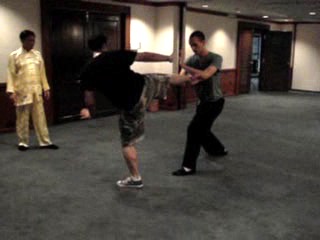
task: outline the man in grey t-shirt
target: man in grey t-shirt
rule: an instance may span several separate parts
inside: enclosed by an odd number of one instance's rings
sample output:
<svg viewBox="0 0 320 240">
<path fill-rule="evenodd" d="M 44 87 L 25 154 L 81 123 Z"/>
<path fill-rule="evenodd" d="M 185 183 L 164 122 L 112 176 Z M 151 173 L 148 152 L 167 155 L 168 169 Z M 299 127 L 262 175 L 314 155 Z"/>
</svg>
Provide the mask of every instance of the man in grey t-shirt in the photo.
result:
<svg viewBox="0 0 320 240">
<path fill-rule="evenodd" d="M 199 31 L 195 31 L 190 36 L 189 43 L 194 53 L 186 62 L 180 64 L 182 68 L 181 74 L 191 74 L 193 77 L 192 86 L 193 84 L 199 101 L 197 106 L 196 113 L 188 127 L 185 151 L 181 168 L 171 173 L 176 176 L 182 176 L 194 174 L 196 171 L 196 162 L 199 155 L 201 146 L 202 146 L 209 156 L 222 156 L 227 154 L 227 151 L 224 146 L 219 140 L 211 131 L 212 124 L 222 111 L 225 102 L 220 86 L 220 71 L 222 63 L 222 58 L 220 55 L 207 51 L 205 44 L 205 35 Z"/>
</svg>

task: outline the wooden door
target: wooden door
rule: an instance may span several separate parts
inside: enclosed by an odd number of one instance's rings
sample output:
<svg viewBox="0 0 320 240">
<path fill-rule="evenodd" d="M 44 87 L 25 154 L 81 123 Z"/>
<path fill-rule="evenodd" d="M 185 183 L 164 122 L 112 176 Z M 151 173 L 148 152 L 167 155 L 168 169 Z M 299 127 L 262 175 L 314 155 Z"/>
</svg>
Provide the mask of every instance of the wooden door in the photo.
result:
<svg viewBox="0 0 320 240">
<path fill-rule="evenodd" d="M 80 89 L 79 75 L 84 67 L 92 58 L 92 54 L 88 48 L 87 43 L 88 39 L 95 35 L 103 33 L 108 37 L 108 49 L 120 49 L 125 37 L 121 35 L 121 20 L 120 16 L 113 16 L 104 14 L 92 13 L 85 11 L 64 10 L 59 9 L 54 11 L 52 19 L 52 45 L 53 49 L 52 54 L 52 79 L 55 91 L 55 111 L 58 122 L 79 117 L 79 111 L 82 106 L 82 95 Z M 96 95 L 97 111 L 97 115 L 107 115 L 116 111 L 116 110 L 106 98 L 97 92 Z"/>
<path fill-rule="evenodd" d="M 273 31 L 267 33 L 264 40 L 263 56 L 261 72 L 260 86 L 260 90 L 271 91 L 288 91 L 291 87 L 291 75 L 290 62 L 291 56 L 292 36 L 292 32 L 285 32 Z"/>
<path fill-rule="evenodd" d="M 85 42 L 85 12 L 81 12 L 66 10 L 57 10 L 53 12 L 51 33 L 52 49 L 52 79 L 54 91 L 54 103 L 56 116 L 59 121 L 73 117 L 79 114 L 79 109 L 81 109 L 82 98 L 80 90 L 79 79 L 79 75 L 80 71 L 89 59 L 89 53 L 86 54 L 84 42 Z"/>
<path fill-rule="evenodd" d="M 253 34 L 253 30 L 251 29 L 244 29 L 240 31 L 239 32 L 238 46 L 237 69 L 237 92 L 240 93 L 248 93 L 250 90 L 250 81 L 252 66 L 252 52 Z"/>
<path fill-rule="evenodd" d="M 115 50 L 120 49 L 124 46 L 124 42 L 125 36 L 123 36 L 121 16 L 114 15 L 110 15 L 95 13 L 88 13 L 87 17 L 88 19 L 88 25 L 87 29 L 88 33 L 88 39 L 99 34 L 104 34 L 107 38 L 107 46 L 108 50 Z M 103 96 L 100 92 L 95 92 L 96 103 L 96 107 L 97 115 L 106 115 L 115 112 L 116 108 L 112 105 L 110 101 Z"/>
<path fill-rule="evenodd" d="M 88 13 L 88 33 L 89 37 L 96 36 L 94 35 L 100 34 L 104 34 L 108 39 L 108 43 L 107 48 L 110 50 L 122 49 L 122 43 L 121 39 L 123 39 L 121 21 L 121 16 L 117 15 L 110 15 L 94 13 Z"/>
</svg>

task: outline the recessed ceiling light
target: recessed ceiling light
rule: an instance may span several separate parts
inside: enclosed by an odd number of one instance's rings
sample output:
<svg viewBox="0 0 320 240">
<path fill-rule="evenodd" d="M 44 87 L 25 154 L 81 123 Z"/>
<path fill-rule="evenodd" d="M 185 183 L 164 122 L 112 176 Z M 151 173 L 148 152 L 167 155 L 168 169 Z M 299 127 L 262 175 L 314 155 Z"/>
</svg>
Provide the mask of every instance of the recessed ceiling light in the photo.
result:
<svg viewBox="0 0 320 240">
<path fill-rule="evenodd" d="M 210 6 L 206 5 L 202 5 L 203 8 L 208 8 Z"/>
<path fill-rule="evenodd" d="M 309 12 L 309 15 L 313 16 L 316 15 L 316 12 Z"/>
<path fill-rule="evenodd" d="M 265 19 L 269 18 L 269 16 L 265 15 L 261 17 Z"/>
</svg>

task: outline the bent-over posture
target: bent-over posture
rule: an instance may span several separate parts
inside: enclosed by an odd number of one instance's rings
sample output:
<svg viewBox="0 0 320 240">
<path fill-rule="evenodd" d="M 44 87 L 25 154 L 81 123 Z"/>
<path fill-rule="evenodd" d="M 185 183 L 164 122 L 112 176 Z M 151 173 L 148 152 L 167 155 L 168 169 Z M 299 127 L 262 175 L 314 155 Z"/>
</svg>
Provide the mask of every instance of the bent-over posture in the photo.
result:
<svg viewBox="0 0 320 240">
<path fill-rule="evenodd" d="M 138 53 L 134 51 L 126 50 L 119 50 L 117 51 L 107 51 L 101 54 L 90 63 L 83 72 L 81 76 L 81 87 L 84 92 L 84 98 L 85 104 L 88 109 L 93 109 L 94 102 L 93 95 L 94 91 L 99 91 L 112 102 L 112 104 L 120 110 L 119 125 L 123 155 L 130 173 L 130 176 L 122 180 L 117 181 L 118 187 L 130 187 L 139 188 L 143 187 L 142 179 L 138 167 L 138 156 L 135 144 L 144 136 L 144 117 L 146 109 L 150 103 L 154 98 L 162 98 L 166 96 L 166 91 L 170 84 L 181 84 L 190 80 L 189 76 L 157 74 L 149 74 L 143 75 L 133 71 L 130 68 L 134 61 L 154 62 L 163 61 L 171 62 L 173 57 L 154 53 Z"/>
</svg>

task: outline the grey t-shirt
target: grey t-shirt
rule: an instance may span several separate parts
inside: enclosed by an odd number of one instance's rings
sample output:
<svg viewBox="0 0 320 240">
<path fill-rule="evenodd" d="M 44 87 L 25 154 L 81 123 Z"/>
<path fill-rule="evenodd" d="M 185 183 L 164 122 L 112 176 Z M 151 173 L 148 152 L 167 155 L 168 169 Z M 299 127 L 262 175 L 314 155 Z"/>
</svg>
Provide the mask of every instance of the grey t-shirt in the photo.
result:
<svg viewBox="0 0 320 240">
<path fill-rule="evenodd" d="M 202 57 L 201 57 L 197 55 L 193 55 L 187 60 L 186 65 L 201 70 L 203 70 L 210 66 L 215 66 L 218 70 L 215 74 L 208 79 L 197 84 L 194 87 L 198 97 L 201 102 L 206 101 L 216 101 L 221 98 L 223 97 L 223 96 L 220 85 L 220 81 L 221 73 L 220 71 L 222 63 L 222 56 L 219 55 L 211 52 L 206 56 Z"/>
</svg>

